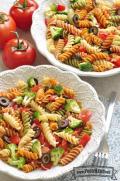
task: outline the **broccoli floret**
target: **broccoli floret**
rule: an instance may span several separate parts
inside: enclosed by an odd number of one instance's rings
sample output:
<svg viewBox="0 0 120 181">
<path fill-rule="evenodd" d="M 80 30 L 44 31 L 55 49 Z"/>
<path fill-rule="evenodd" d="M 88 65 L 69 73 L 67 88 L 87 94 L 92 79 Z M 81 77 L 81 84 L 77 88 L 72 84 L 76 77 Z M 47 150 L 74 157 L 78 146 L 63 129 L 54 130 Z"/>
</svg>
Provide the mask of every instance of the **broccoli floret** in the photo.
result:
<svg viewBox="0 0 120 181">
<path fill-rule="evenodd" d="M 79 68 L 81 71 L 92 71 L 93 69 L 92 64 L 89 62 L 82 62 L 84 63 L 80 63 Z"/>
<path fill-rule="evenodd" d="M 27 106 L 30 102 L 32 100 L 35 98 L 36 94 L 31 92 L 25 92 L 24 95 L 25 95 L 23 101 L 22 100 L 22 105 Z"/>
<path fill-rule="evenodd" d="M 38 153 L 38 155 L 40 151 L 39 150 L 41 149 L 41 145 L 39 141 L 37 140 L 35 140 L 32 146 L 32 151 Z"/>
<path fill-rule="evenodd" d="M 39 121 L 40 119 L 41 114 L 37 111 L 35 113 L 34 111 L 33 118 L 37 118 Z"/>
<path fill-rule="evenodd" d="M 64 149 L 59 147 L 52 149 L 51 154 L 50 152 L 51 157 L 51 161 L 52 161 L 54 166 L 56 166 L 58 163 L 64 152 Z"/>
<path fill-rule="evenodd" d="M 67 133 L 72 134 L 74 132 L 72 128 L 67 127 L 67 128 L 64 129 L 64 132 Z"/>
<path fill-rule="evenodd" d="M 52 5 L 51 3 L 50 9 L 53 11 L 57 12 L 57 6 L 54 2 Z"/>
<path fill-rule="evenodd" d="M 75 128 L 76 128 L 82 125 L 83 124 L 82 120 L 77 119 L 72 117 L 71 115 L 70 117 L 67 118 L 71 121 L 69 121 L 69 126 L 74 129 Z"/>
<path fill-rule="evenodd" d="M 11 158 L 8 159 L 8 163 L 11 165 L 16 167 L 20 169 L 23 168 L 24 164 L 25 166 L 25 158 L 21 157 L 18 158 L 20 159 L 15 160 Z"/>
<path fill-rule="evenodd" d="M 63 93 L 63 87 L 61 85 L 57 85 L 52 88 L 55 90 L 56 94 L 58 94 L 59 95 Z"/>
<path fill-rule="evenodd" d="M 13 102 L 17 103 L 18 104 L 22 104 L 23 98 L 22 96 L 17 96 L 14 100 L 13 98 Z"/>
<path fill-rule="evenodd" d="M 32 87 L 38 84 L 38 80 L 36 78 L 30 77 L 32 78 L 29 78 L 27 82 L 29 87 Z"/>
<path fill-rule="evenodd" d="M 8 144 L 7 147 L 7 149 L 9 149 L 11 154 L 11 158 L 14 160 L 16 160 L 17 156 L 16 158 L 17 145 L 15 144 Z"/>
<path fill-rule="evenodd" d="M 67 102 L 65 106 L 65 110 L 71 112 L 76 113 L 80 113 L 80 108 L 78 104 L 75 100 L 71 99 L 69 99 L 65 102 Z"/>
<path fill-rule="evenodd" d="M 55 40 L 59 38 L 63 35 L 63 29 L 58 27 L 52 26 L 50 28 L 51 34 L 53 39 Z"/>
</svg>

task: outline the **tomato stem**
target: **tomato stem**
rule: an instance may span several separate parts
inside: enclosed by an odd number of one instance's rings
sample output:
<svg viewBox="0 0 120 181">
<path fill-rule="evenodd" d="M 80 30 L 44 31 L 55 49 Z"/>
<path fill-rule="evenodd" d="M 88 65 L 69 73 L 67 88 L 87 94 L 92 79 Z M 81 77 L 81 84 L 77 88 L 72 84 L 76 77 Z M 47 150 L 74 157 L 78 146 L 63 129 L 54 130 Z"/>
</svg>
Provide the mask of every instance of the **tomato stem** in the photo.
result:
<svg viewBox="0 0 120 181">
<path fill-rule="evenodd" d="M 6 15 L 2 13 L 0 13 L 0 24 L 2 24 L 6 21 L 8 21 L 8 19 Z"/>
<path fill-rule="evenodd" d="M 24 0 L 23 6 L 24 10 L 27 6 L 27 0 Z"/>
</svg>

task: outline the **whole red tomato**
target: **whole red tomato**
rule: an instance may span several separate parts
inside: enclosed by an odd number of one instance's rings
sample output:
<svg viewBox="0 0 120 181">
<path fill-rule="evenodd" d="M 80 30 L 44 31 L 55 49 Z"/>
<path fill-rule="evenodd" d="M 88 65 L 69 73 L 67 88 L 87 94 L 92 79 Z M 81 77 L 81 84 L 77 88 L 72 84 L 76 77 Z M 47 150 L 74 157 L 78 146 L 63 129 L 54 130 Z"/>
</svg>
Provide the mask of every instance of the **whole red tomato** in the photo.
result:
<svg viewBox="0 0 120 181">
<path fill-rule="evenodd" d="M 3 56 L 3 61 L 7 67 L 11 69 L 15 68 L 19 66 L 26 65 L 32 65 L 34 62 L 36 57 L 36 53 L 34 48 L 32 46 L 28 41 L 23 39 L 22 39 L 17 38 L 13 39 L 7 42 L 5 46 L 4 47 L 3 53 L 2 58 Z"/>
<path fill-rule="evenodd" d="M 23 30 L 29 30 L 31 26 L 32 22 L 32 16 L 34 11 L 38 8 L 38 4 L 33 0 L 19 0 L 11 7 L 10 11 L 10 15 L 12 16 L 16 23 L 17 27 Z"/>
<path fill-rule="evenodd" d="M 15 37 L 15 35 L 10 31 L 16 31 L 16 24 L 12 17 L 2 12 L 0 12 L 0 48 L 3 48 L 6 42 Z"/>
</svg>

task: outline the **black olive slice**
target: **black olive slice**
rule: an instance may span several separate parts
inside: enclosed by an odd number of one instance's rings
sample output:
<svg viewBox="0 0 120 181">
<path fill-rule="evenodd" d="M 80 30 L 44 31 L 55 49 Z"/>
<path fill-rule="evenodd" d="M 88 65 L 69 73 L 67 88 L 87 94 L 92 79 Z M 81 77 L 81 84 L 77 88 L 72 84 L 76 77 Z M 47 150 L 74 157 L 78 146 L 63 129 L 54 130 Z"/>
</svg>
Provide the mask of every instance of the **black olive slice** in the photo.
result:
<svg viewBox="0 0 120 181">
<path fill-rule="evenodd" d="M 62 120 L 58 122 L 59 128 L 65 128 L 69 125 L 69 121 L 66 119 L 64 120 Z"/>
<path fill-rule="evenodd" d="M 39 137 L 41 132 L 39 127 L 37 126 L 36 125 L 33 129 L 35 132 L 34 138 L 38 138 Z"/>
<path fill-rule="evenodd" d="M 10 144 L 11 142 L 8 136 L 4 135 L 3 138 L 3 139 L 6 143 Z"/>
<path fill-rule="evenodd" d="M 89 29 L 89 33 L 93 33 L 95 35 L 99 34 L 98 33 L 98 28 L 96 26 L 93 26 Z"/>
<path fill-rule="evenodd" d="M 10 102 L 10 100 L 8 98 L 4 97 L 0 97 L 0 106 L 5 107 L 9 106 Z"/>
<path fill-rule="evenodd" d="M 45 153 L 45 155 L 44 153 L 41 159 L 42 163 L 45 164 L 49 163 L 51 160 L 50 154 L 49 153 Z"/>
<path fill-rule="evenodd" d="M 73 21 L 75 25 L 78 25 L 79 19 L 79 17 L 76 13 L 73 17 Z"/>
</svg>

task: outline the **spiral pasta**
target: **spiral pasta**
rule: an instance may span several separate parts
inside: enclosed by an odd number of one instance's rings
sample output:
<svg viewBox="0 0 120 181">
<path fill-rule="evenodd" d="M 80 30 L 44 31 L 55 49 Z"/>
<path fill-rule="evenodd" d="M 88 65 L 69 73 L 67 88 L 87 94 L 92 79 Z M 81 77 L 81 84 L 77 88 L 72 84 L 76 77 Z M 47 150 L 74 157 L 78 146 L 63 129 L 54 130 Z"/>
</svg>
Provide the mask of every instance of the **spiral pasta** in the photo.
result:
<svg viewBox="0 0 120 181">
<path fill-rule="evenodd" d="M 31 160 L 37 160 L 38 158 L 38 154 L 36 153 L 31 152 L 27 150 L 21 148 L 20 150 L 19 148 L 17 154 L 23 157 L 27 158 Z"/>
<path fill-rule="evenodd" d="M 80 20 L 83 20 L 87 15 L 87 10 L 86 9 L 78 10 L 78 8 L 75 12 L 75 14 L 77 14 L 78 15 Z"/>
<path fill-rule="evenodd" d="M 114 53 L 120 54 L 120 46 L 112 45 L 110 49 L 111 52 Z"/>
<path fill-rule="evenodd" d="M 64 53 L 59 55 L 58 58 L 59 60 L 63 62 L 69 59 L 76 54 L 79 50 L 79 45 L 74 45 L 74 46 L 69 49 L 69 50 Z"/>
<path fill-rule="evenodd" d="M 47 106 L 47 107 L 51 112 L 54 111 L 58 110 L 63 104 L 64 106 L 65 100 L 65 99 L 61 97 L 59 97 L 59 98 L 55 100 L 56 101 L 52 103 Z"/>
<path fill-rule="evenodd" d="M 75 93 L 74 90 L 71 89 L 67 87 L 64 87 L 64 95 L 70 98 L 74 98 L 75 97 Z"/>
<path fill-rule="evenodd" d="M 77 58 L 73 58 L 72 59 L 68 59 L 66 62 L 65 60 L 65 64 L 70 65 L 74 67 L 79 68 L 79 64 L 82 62 Z"/>
<path fill-rule="evenodd" d="M 21 148 L 33 139 L 31 138 L 34 137 L 35 132 L 31 129 L 29 129 L 26 134 L 22 137 L 19 143 L 18 148 Z"/>
<path fill-rule="evenodd" d="M 38 103 L 41 103 L 43 98 L 44 98 L 44 90 L 42 88 L 38 90 L 36 94 L 36 99 L 34 100 Z"/>
<path fill-rule="evenodd" d="M 60 162 L 62 165 L 66 165 L 76 158 L 83 149 L 84 148 L 80 145 L 75 147 L 68 153 L 68 154 L 61 158 Z"/>
<path fill-rule="evenodd" d="M 63 21 L 59 20 L 56 21 L 56 26 L 63 28 L 64 28 L 64 31 L 65 29 L 68 33 L 72 33 L 71 34 L 80 36 L 81 34 L 81 30 L 72 25 L 68 24 Z"/>
<path fill-rule="evenodd" d="M 82 28 L 89 28 L 93 25 L 92 24 L 89 20 L 80 20 L 78 24 L 79 27 Z"/>
<path fill-rule="evenodd" d="M 74 9 L 80 9 L 86 6 L 86 0 L 79 0 L 75 1 L 75 2 L 71 4 L 71 7 Z"/>
<path fill-rule="evenodd" d="M 61 116 L 58 114 L 53 113 L 53 114 L 46 113 L 45 116 L 46 116 L 48 120 L 54 121 L 58 121 L 61 120 Z"/>
<path fill-rule="evenodd" d="M 79 140 L 74 136 L 71 135 L 71 134 L 63 132 L 57 132 L 59 133 L 56 132 L 55 134 L 60 137 L 71 143 L 75 145 L 77 145 Z"/>
<path fill-rule="evenodd" d="M 88 43 L 87 42 L 86 40 L 81 40 L 81 44 L 85 49 L 86 47 L 87 52 L 91 54 L 96 53 L 101 51 L 101 49 L 96 46 L 92 46 Z"/>
<path fill-rule="evenodd" d="M 103 13 L 101 9 L 97 8 L 95 8 L 93 12 L 95 17 L 96 17 L 97 20 L 103 28 L 106 28 L 108 24 L 108 21 Z"/>
<path fill-rule="evenodd" d="M 45 110 L 35 102 L 33 101 L 31 101 L 30 105 L 34 111 L 38 111 L 40 114 L 44 114 L 45 112 Z"/>
<path fill-rule="evenodd" d="M 48 122 L 42 122 L 41 124 L 43 132 L 50 145 L 53 145 L 51 146 L 56 147 L 57 143 L 50 129 L 49 124 Z"/>
<path fill-rule="evenodd" d="M 10 155 L 10 151 L 7 149 L 4 149 L 0 150 L 0 159 L 4 159 L 9 157 Z"/>
<path fill-rule="evenodd" d="M 23 171 L 27 173 L 32 171 L 38 168 L 38 166 L 37 162 L 32 162 L 28 164 L 25 164 L 22 169 Z"/>
<path fill-rule="evenodd" d="M 0 125 L 0 138 L 4 136 L 2 135 L 5 135 L 6 132 L 3 126 Z"/>
<path fill-rule="evenodd" d="M 54 19 L 55 17 L 55 19 L 64 21 L 67 20 L 67 15 L 61 14 L 57 14 L 53 16 Z"/>
<path fill-rule="evenodd" d="M 109 58 L 107 54 L 105 53 L 95 53 L 97 54 L 92 54 L 85 57 L 85 61 L 93 62 L 99 60 L 106 59 L 107 60 Z"/>
<path fill-rule="evenodd" d="M 65 43 L 63 39 L 59 39 L 56 46 L 55 55 L 57 59 L 59 55 L 60 54 L 61 54 L 63 50 Z"/>
<path fill-rule="evenodd" d="M 69 51 L 69 50 L 72 46 L 74 43 L 74 36 L 72 35 L 68 35 L 68 41 L 66 45 L 63 50 L 65 51 Z"/>
<path fill-rule="evenodd" d="M 55 46 L 54 42 L 52 38 L 48 39 L 47 40 L 47 46 L 48 50 L 52 53 L 55 53 Z"/>
<path fill-rule="evenodd" d="M 118 15 L 114 16 L 112 16 L 111 19 L 111 21 L 115 23 L 119 23 L 120 25 L 120 16 Z"/>
<path fill-rule="evenodd" d="M 108 61 L 104 60 L 97 60 L 99 61 L 95 61 L 93 64 L 93 67 L 94 71 L 99 72 L 101 72 L 112 69 L 114 66 L 114 64 Z"/>
<path fill-rule="evenodd" d="M 8 123 L 10 124 L 10 126 L 19 131 L 21 128 L 19 121 L 19 120 L 12 116 L 8 113 L 4 113 L 3 116 L 4 120 Z"/>
<path fill-rule="evenodd" d="M 23 133 L 24 136 L 30 128 L 31 124 L 30 126 L 30 117 L 31 119 L 30 114 L 31 113 L 24 111 L 23 110 L 22 114 L 23 128 L 24 128 Z"/>
<path fill-rule="evenodd" d="M 110 47 L 112 44 L 114 37 L 114 35 L 110 35 L 112 34 L 108 35 L 108 36 L 104 42 L 103 41 L 102 47 L 103 49 L 107 49 L 110 48 Z"/>
<path fill-rule="evenodd" d="M 3 140 L 4 139 L 0 138 L 0 149 L 3 149 L 5 145 Z"/>
</svg>

